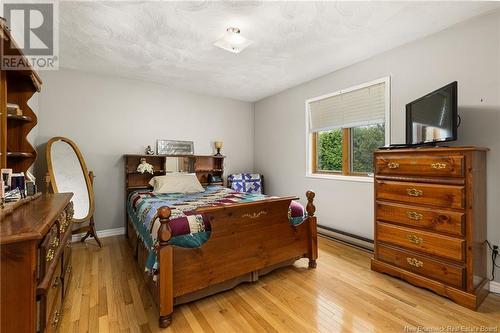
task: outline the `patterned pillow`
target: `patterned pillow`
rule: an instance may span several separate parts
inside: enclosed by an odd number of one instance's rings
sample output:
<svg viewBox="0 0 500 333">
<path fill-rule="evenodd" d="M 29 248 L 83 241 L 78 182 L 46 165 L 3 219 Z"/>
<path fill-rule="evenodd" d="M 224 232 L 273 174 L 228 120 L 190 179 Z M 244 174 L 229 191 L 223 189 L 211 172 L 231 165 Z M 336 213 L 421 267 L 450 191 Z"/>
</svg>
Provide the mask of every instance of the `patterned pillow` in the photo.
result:
<svg viewBox="0 0 500 333">
<path fill-rule="evenodd" d="M 240 173 L 242 174 L 233 174 L 228 176 L 228 181 L 230 188 L 234 190 L 239 192 L 252 193 L 262 193 L 262 178 L 260 174 Z"/>
</svg>

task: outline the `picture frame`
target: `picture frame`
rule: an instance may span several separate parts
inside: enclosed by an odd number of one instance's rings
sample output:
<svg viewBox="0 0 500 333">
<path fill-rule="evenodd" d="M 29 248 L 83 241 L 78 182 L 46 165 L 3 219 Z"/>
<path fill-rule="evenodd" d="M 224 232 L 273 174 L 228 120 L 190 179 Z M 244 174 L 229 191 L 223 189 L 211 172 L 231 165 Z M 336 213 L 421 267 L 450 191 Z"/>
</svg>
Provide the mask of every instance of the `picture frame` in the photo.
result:
<svg viewBox="0 0 500 333">
<path fill-rule="evenodd" d="M 10 169 L 4 168 L 6 169 L 1 169 L 1 176 L 5 186 L 7 186 L 9 190 L 10 190 L 12 174 L 13 174 L 13 170 L 9 168 Z"/>
<path fill-rule="evenodd" d="M 194 155 L 194 145 L 193 141 L 169 140 L 160 140 L 160 138 L 157 142 L 157 155 Z"/>
</svg>

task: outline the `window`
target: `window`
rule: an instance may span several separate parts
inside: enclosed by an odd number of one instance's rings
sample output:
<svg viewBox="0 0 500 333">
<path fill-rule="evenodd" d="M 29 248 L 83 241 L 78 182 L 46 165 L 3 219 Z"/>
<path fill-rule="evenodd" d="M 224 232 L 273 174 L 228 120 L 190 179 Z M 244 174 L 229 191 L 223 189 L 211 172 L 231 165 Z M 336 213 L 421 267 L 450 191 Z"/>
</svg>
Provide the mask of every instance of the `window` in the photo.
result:
<svg viewBox="0 0 500 333">
<path fill-rule="evenodd" d="M 389 142 L 389 77 L 362 85 L 306 101 L 306 105 L 308 124 L 308 174 L 317 174 L 358 175 L 362 176 L 373 173 L 373 151 Z"/>
</svg>

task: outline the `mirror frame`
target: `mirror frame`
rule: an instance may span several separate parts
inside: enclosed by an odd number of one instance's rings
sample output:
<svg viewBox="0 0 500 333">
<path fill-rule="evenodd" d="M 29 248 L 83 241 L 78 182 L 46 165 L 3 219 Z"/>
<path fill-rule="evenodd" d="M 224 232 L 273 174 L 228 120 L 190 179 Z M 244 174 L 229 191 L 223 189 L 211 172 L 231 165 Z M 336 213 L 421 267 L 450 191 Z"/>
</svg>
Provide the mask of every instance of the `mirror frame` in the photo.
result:
<svg viewBox="0 0 500 333">
<path fill-rule="evenodd" d="M 87 215 L 83 218 L 79 219 L 73 218 L 72 222 L 78 223 L 82 223 L 90 220 L 93 215 L 94 211 L 94 196 L 92 183 L 89 176 L 89 172 L 86 165 L 85 161 L 77 145 L 71 140 L 65 137 L 53 137 L 47 142 L 46 151 L 46 158 L 48 167 L 48 171 L 50 178 L 50 182 L 53 193 L 59 193 L 56 182 L 53 168 L 52 163 L 52 154 L 51 152 L 52 144 L 59 141 L 62 141 L 70 145 L 73 150 L 77 156 L 82 170 L 84 174 L 85 181 L 87 186 L 87 191 L 89 199 L 89 211 Z"/>
</svg>

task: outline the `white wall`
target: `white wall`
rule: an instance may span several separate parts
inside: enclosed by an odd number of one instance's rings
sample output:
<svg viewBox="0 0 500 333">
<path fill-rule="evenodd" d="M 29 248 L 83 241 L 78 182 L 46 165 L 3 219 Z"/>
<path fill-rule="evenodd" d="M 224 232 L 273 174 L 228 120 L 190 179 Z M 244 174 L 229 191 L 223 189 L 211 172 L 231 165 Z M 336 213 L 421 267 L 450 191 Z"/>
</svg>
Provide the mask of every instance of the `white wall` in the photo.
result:
<svg viewBox="0 0 500 333">
<path fill-rule="evenodd" d="M 489 147 L 488 160 L 488 238 L 500 245 L 500 50 L 500 11 L 453 27 L 424 39 L 413 42 L 367 60 L 285 91 L 257 102 L 255 106 L 255 171 L 264 173 L 266 181 L 266 191 L 276 195 L 293 194 L 302 194 L 307 188 L 316 191 L 317 213 L 319 224 L 373 239 L 373 184 L 338 180 L 313 179 L 305 177 L 305 99 L 333 92 L 386 76 L 392 76 L 392 97 L 391 136 L 394 143 L 405 141 L 405 104 L 429 92 L 455 80 L 459 81 L 459 111 L 463 121 L 459 131 L 460 145 L 476 145 Z"/>
<path fill-rule="evenodd" d="M 223 153 L 227 155 L 225 167 L 226 173 L 248 171 L 253 169 L 253 104 L 228 99 L 212 97 L 176 90 L 166 86 L 75 71 L 61 70 L 42 73 L 43 85 L 39 100 L 39 120 L 37 141 L 39 156 L 37 167 L 39 180 L 45 171 L 45 143 L 53 136 L 65 136 L 75 141 L 85 157 L 88 168 L 95 172 L 95 198 L 96 204 L 95 219 L 97 230 L 122 227 L 124 223 L 124 175 L 122 155 L 128 153 L 142 153 L 147 145 L 154 147 L 157 139 L 193 140 L 196 154 L 213 154 L 213 140 L 221 138 L 224 142 Z"/>
</svg>

